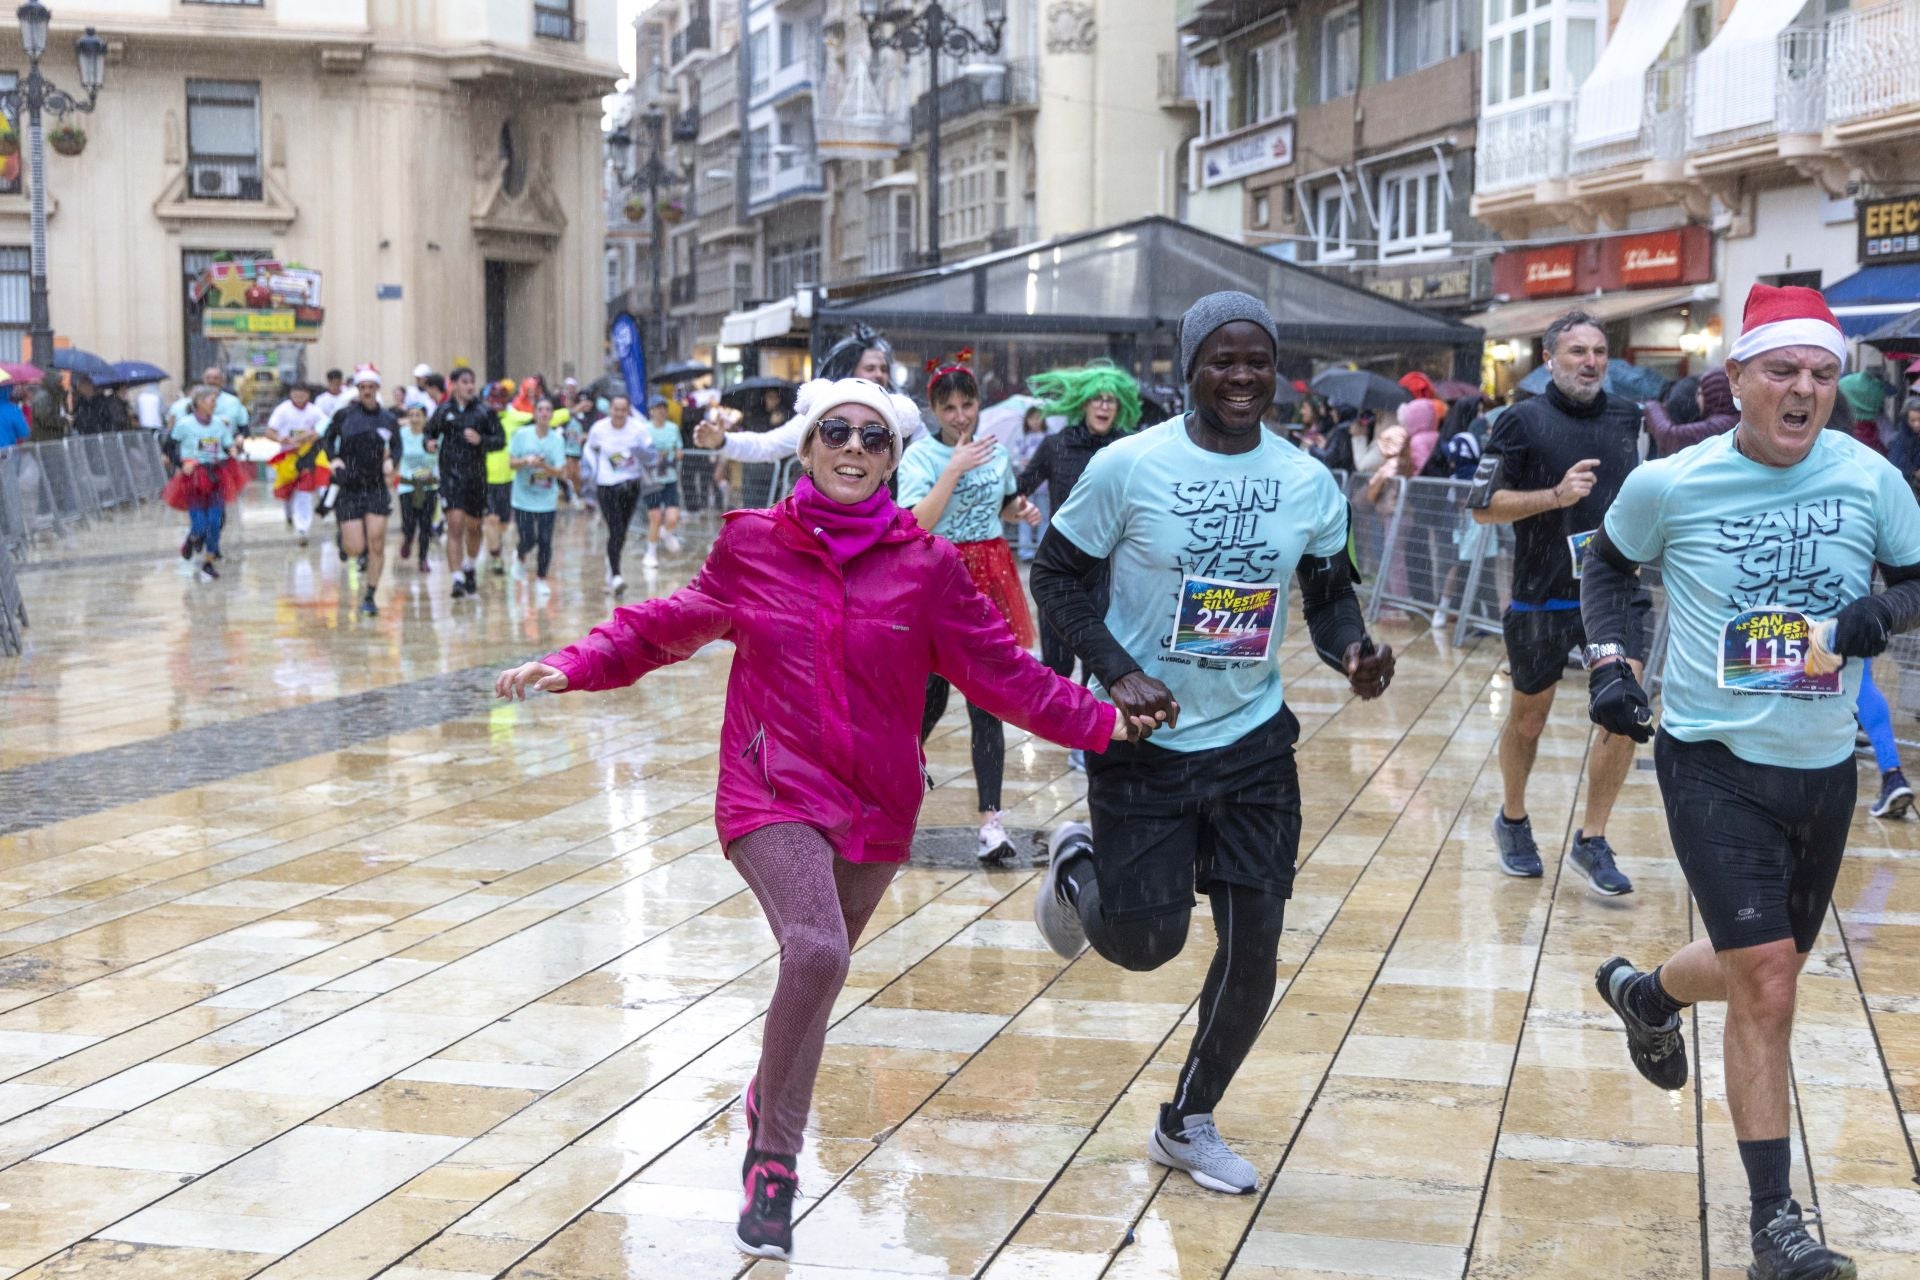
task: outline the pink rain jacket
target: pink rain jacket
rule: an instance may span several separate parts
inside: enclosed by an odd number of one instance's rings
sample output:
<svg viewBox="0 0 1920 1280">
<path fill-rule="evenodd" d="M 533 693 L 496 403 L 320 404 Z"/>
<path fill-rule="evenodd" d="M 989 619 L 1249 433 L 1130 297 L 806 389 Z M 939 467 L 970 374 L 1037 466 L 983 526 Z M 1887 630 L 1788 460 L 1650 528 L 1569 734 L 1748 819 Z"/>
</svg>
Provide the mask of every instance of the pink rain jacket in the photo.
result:
<svg viewBox="0 0 1920 1280">
<path fill-rule="evenodd" d="M 1109 743 L 1115 711 L 1081 686 L 1058 677 L 1014 643 L 1005 622 L 973 585 L 952 545 L 925 532 L 904 509 L 877 545 L 838 567 L 797 517 L 791 498 L 773 509 L 732 511 L 702 570 L 675 594 L 622 607 L 584 639 L 544 659 L 567 676 L 569 692 L 620 688 L 721 638 L 736 645 L 720 739 L 716 822 L 723 845 L 771 823 L 798 822 L 817 828 L 850 862 L 905 860 L 928 781 L 918 739 L 928 674 L 945 675 L 974 706 L 1059 744 L 1099 753 Z"/>
</svg>

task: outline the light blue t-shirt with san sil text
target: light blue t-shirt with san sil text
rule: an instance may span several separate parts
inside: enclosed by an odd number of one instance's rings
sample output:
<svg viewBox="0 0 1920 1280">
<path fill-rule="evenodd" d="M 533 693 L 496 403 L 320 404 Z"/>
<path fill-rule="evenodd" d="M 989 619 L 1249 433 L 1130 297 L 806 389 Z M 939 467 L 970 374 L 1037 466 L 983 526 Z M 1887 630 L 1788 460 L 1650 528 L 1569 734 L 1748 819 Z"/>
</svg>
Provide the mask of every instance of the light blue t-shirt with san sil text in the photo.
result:
<svg viewBox="0 0 1920 1280">
<path fill-rule="evenodd" d="M 1729 628 L 1742 615 L 1755 610 L 1790 609 L 1810 622 L 1834 618 L 1844 606 L 1870 593 L 1875 562 L 1902 567 L 1920 564 L 1920 507 L 1907 483 L 1887 460 L 1840 431 L 1822 431 L 1808 456 L 1790 468 L 1773 468 L 1738 453 L 1731 433 L 1706 440 L 1668 459 L 1640 466 L 1628 478 L 1604 519 L 1607 538 L 1626 558 L 1659 568 L 1668 600 L 1669 637 L 1662 689 L 1662 728 L 1682 742 L 1716 741 L 1750 763 L 1802 769 L 1832 766 L 1852 756 L 1855 740 L 1854 704 L 1861 663 L 1847 661 L 1836 693 L 1770 692 L 1753 687 L 1750 666 L 1762 660 L 1795 659 L 1803 647 L 1798 626 Z"/>
<path fill-rule="evenodd" d="M 930 532 L 955 544 L 1004 538 L 1000 513 L 1007 499 L 1017 491 L 1017 480 L 1009 453 L 997 443 L 990 459 L 960 476 L 942 516 Z M 908 446 L 898 468 L 898 504 L 910 508 L 929 495 L 954 453 L 955 448 L 930 435 Z"/>
<path fill-rule="evenodd" d="M 511 504 L 514 509 L 536 513 L 556 511 L 558 498 L 558 483 L 554 476 L 537 472 L 532 468 L 519 468 L 513 472 Z M 543 440 L 533 426 L 523 426 L 515 432 L 507 447 L 511 458 L 537 456 L 557 470 L 564 467 L 566 459 L 564 438 L 559 428 L 550 428 Z"/>
<path fill-rule="evenodd" d="M 1327 467 L 1266 431 L 1252 453 L 1214 454 L 1192 443 L 1182 416 L 1120 440 L 1097 453 L 1069 498 L 1053 516 L 1053 526 L 1089 555 L 1111 559 L 1111 601 L 1105 624 L 1146 674 L 1166 684 L 1182 708 L 1177 728 L 1155 732 L 1153 744 L 1178 751 L 1210 750 L 1236 743 L 1279 713 L 1285 700 L 1278 659 L 1285 632 L 1289 584 L 1302 557 L 1339 555 L 1348 543 L 1348 505 Z"/>
</svg>

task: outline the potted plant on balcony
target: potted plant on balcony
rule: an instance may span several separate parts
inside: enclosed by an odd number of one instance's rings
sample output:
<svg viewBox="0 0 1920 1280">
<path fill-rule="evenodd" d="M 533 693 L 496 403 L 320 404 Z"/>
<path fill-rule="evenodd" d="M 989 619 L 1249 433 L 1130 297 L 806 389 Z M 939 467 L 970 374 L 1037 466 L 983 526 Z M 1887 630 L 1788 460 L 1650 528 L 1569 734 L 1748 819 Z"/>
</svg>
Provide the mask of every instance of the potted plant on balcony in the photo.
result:
<svg viewBox="0 0 1920 1280">
<path fill-rule="evenodd" d="M 647 214 L 647 206 L 644 200 L 638 194 L 627 198 L 623 207 L 624 215 L 627 221 L 637 223 L 643 221 Z"/>
<path fill-rule="evenodd" d="M 686 215 L 686 207 L 683 201 L 677 198 L 667 198 L 660 201 L 658 205 L 658 211 L 663 222 L 669 225 L 676 225 L 683 221 Z"/>
<path fill-rule="evenodd" d="M 47 140 L 56 152 L 64 156 L 72 157 L 80 155 L 84 150 L 87 140 L 87 133 L 77 125 L 63 123 L 58 125 L 47 134 Z"/>
</svg>

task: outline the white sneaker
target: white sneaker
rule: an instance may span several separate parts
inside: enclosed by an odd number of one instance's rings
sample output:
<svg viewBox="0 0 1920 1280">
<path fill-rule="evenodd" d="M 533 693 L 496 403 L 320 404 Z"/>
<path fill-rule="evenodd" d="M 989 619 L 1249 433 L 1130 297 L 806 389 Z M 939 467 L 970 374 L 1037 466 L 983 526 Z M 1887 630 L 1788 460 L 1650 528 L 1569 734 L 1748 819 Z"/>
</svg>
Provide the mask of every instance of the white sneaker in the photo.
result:
<svg viewBox="0 0 1920 1280">
<path fill-rule="evenodd" d="M 676 534 L 668 532 L 664 535 L 663 542 L 669 554 L 677 555 L 683 552 L 683 544 Z"/>
<path fill-rule="evenodd" d="M 1051 949 L 1064 959 L 1074 959 L 1086 947 L 1086 936 L 1076 908 L 1060 891 L 1060 872 L 1070 858 L 1091 849 L 1091 827 L 1084 823 L 1068 822 L 1055 829 L 1049 837 L 1049 865 L 1036 895 L 1034 912 L 1036 926 Z"/>
<path fill-rule="evenodd" d="M 517 556 L 509 564 L 509 576 L 514 581 L 521 581 L 525 575 L 524 560 Z"/>
<path fill-rule="evenodd" d="M 623 577 L 619 575 L 614 575 L 610 578 L 608 586 L 610 591 L 617 596 L 624 592 L 626 585 Z"/>
<path fill-rule="evenodd" d="M 537 600 L 544 601 L 551 597 L 551 585 L 543 579 L 536 582 L 535 595 Z"/>
<path fill-rule="evenodd" d="M 650 542 L 643 557 L 643 567 L 651 569 L 658 566 L 657 545 Z"/>
<path fill-rule="evenodd" d="M 1170 1168 L 1186 1172 L 1200 1186 L 1227 1194 L 1244 1195 L 1253 1193 L 1258 1188 L 1258 1175 L 1253 1165 L 1229 1149 L 1218 1131 L 1211 1113 L 1185 1116 L 1185 1126 L 1178 1136 L 1168 1137 L 1161 1124 L 1156 1124 L 1149 1139 L 1148 1154 L 1153 1161 Z M 1171 1108 L 1163 1103 L 1162 1116 L 1163 1122 Z"/>
<path fill-rule="evenodd" d="M 1004 865 L 1012 860 L 1015 850 L 1002 824 L 998 813 L 993 813 L 980 826 L 976 856 L 982 865 L 996 866 Z"/>
</svg>

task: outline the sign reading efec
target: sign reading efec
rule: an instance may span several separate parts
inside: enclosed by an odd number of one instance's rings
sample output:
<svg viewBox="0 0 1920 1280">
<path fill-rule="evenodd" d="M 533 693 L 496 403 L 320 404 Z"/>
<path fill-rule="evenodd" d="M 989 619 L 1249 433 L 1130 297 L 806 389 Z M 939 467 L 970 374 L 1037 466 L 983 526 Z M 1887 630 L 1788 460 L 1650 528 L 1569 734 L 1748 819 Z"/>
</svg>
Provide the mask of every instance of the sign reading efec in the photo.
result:
<svg viewBox="0 0 1920 1280">
<path fill-rule="evenodd" d="M 1857 205 L 1859 237 L 1858 258 L 1861 265 L 1920 261 L 1920 194 L 1860 200 Z"/>
</svg>

